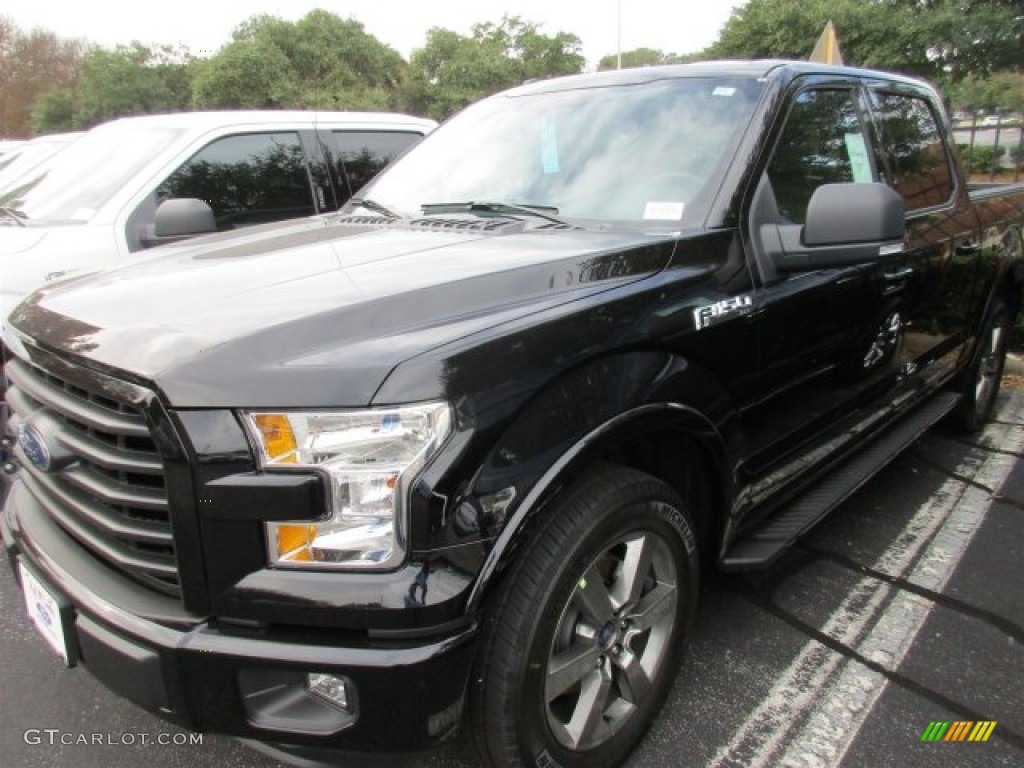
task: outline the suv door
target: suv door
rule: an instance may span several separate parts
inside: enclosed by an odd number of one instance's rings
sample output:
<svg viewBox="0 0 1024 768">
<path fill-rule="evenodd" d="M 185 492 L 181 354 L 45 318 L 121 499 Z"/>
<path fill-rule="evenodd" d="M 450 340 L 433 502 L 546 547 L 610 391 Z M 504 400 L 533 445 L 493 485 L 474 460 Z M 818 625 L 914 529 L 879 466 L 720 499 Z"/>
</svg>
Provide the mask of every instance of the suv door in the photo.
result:
<svg viewBox="0 0 1024 768">
<path fill-rule="evenodd" d="M 907 215 L 907 248 L 897 268 L 889 275 L 890 290 L 899 291 L 903 308 L 902 344 L 899 353 L 902 371 L 916 376 L 919 385 L 939 384 L 953 373 L 967 338 L 968 316 L 977 299 L 979 254 L 976 217 L 964 190 L 957 190 L 951 160 L 934 107 L 921 93 L 892 84 L 880 84 L 869 87 L 870 105 L 881 140 L 884 180 L 903 197 Z"/>
<path fill-rule="evenodd" d="M 760 177 L 747 214 L 749 243 L 764 284 L 753 297 L 758 322 L 761 377 L 759 403 L 743 416 L 748 443 L 747 477 L 752 483 L 751 502 L 758 503 L 800 473 L 828 459 L 879 420 L 898 377 L 896 362 L 899 317 L 883 277 L 889 261 L 883 257 L 832 268 L 792 270 L 785 265 L 787 245 L 800 242 L 809 203 L 816 190 L 824 184 L 868 184 L 878 181 L 878 168 L 859 85 L 855 82 L 829 81 L 799 91 L 790 96 L 788 112 Z"/>
</svg>

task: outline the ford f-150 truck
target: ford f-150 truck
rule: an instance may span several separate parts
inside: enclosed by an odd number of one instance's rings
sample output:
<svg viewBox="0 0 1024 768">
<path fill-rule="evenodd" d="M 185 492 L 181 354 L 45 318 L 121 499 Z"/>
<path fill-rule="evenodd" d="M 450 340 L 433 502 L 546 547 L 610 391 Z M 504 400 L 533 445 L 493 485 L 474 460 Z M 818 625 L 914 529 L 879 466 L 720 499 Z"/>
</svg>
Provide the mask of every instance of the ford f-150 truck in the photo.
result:
<svg viewBox="0 0 1024 768">
<path fill-rule="evenodd" d="M 2 516 L 3 538 L 41 636 L 69 666 L 80 663 L 115 691 L 182 726 L 279 744 L 291 752 L 407 750 L 441 743 L 465 729 L 485 763 L 497 766 L 612 766 L 626 758 L 666 699 L 692 627 L 702 564 L 730 570 L 762 568 L 940 418 L 971 431 L 990 416 L 1022 287 L 1023 186 L 973 188 L 962 174 L 938 94 L 920 81 L 884 73 L 801 62 L 714 62 L 592 74 L 525 85 L 475 104 L 425 139 L 335 214 L 211 236 L 140 264 L 48 285 L 15 308 L 7 331 L 10 429 L 17 434 L 13 483 Z"/>
</svg>

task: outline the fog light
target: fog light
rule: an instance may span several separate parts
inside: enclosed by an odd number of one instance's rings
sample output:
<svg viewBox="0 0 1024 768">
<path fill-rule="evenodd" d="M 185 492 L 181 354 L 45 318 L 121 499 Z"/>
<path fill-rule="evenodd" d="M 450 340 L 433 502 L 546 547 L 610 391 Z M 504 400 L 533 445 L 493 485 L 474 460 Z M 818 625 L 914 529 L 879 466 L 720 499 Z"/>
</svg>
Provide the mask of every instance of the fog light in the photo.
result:
<svg viewBox="0 0 1024 768">
<path fill-rule="evenodd" d="M 348 713 L 350 712 L 348 698 L 347 679 L 326 673 L 309 673 L 307 677 L 307 688 L 310 693 Z"/>
</svg>

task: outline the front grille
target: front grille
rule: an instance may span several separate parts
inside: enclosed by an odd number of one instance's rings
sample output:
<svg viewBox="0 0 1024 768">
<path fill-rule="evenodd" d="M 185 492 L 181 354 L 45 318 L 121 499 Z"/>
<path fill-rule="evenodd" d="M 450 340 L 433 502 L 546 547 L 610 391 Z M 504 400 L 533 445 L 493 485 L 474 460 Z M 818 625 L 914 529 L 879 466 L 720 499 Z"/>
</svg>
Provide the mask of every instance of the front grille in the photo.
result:
<svg viewBox="0 0 1024 768">
<path fill-rule="evenodd" d="M 71 383 L 16 357 L 6 364 L 7 387 L 6 398 L 12 412 L 10 430 L 34 418 L 51 417 L 48 422 L 57 424 L 57 434 L 51 437 L 73 455 L 62 469 L 41 470 L 30 462 L 20 448 L 16 451 L 22 468 L 20 475 L 29 489 L 62 528 L 92 554 L 137 581 L 160 592 L 180 597 L 180 587 L 162 463 L 142 411 L 138 407 Z"/>
</svg>

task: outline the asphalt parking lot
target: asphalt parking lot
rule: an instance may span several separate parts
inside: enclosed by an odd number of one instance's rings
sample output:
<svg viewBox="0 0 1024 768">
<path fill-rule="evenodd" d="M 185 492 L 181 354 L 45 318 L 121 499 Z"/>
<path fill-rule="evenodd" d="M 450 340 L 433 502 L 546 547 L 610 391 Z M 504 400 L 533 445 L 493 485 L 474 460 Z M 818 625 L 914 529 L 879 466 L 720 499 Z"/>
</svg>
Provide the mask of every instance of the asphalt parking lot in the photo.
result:
<svg viewBox="0 0 1024 768">
<path fill-rule="evenodd" d="M 993 425 L 968 440 L 938 428 L 928 433 L 838 510 L 771 571 L 753 577 L 715 576 L 704 586 L 700 616 L 688 659 L 662 716 L 628 765 L 632 768 L 672 766 L 959 766 L 1024 765 L 1024 590 L 1024 391 L 1001 394 Z M 112 695 L 82 669 L 64 670 L 30 627 L 8 568 L 0 569 L 0 766 L 71 766 L 91 768 L 145 765 L 149 768 L 204 765 L 268 768 L 282 763 L 227 738 L 204 734 L 201 745 L 186 743 L 189 736 Z M 995 722 L 987 741 L 921 741 L 925 730 L 933 722 Z M 472 764 L 458 746 L 394 764 L 422 768 L 469 768 Z M 98 733 L 104 743 L 80 743 Z M 367 761 L 351 760 L 341 765 L 364 766 Z"/>
</svg>

